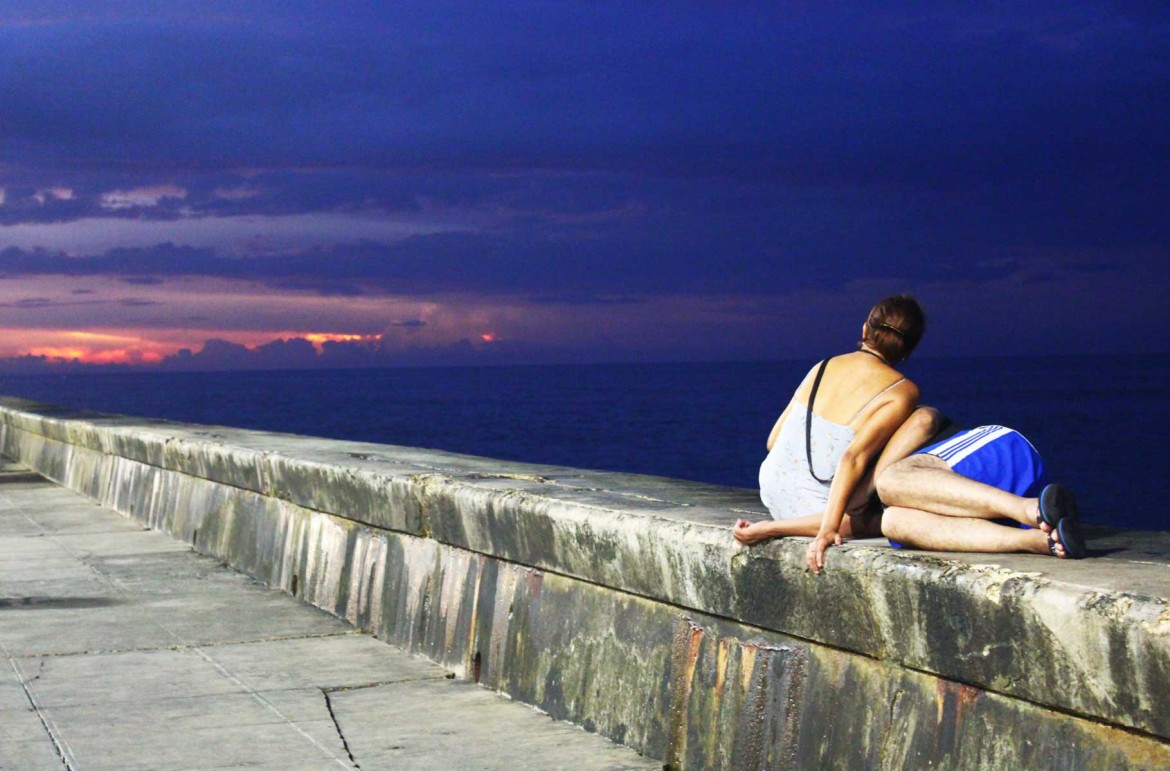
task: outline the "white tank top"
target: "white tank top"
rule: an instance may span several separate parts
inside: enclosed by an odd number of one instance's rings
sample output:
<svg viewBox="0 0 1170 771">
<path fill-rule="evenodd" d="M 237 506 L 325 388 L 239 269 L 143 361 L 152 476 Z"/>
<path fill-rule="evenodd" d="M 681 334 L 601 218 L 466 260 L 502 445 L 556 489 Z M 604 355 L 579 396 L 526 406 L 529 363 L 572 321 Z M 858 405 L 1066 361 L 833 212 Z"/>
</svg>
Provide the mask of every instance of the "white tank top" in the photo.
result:
<svg viewBox="0 0 1170 771">
<path fill-rule="evenodd" d="M 805 426 L 807 409 L 792 409 L 782 425 L 772 449 L 761 465 L 759 472 L 760 497 L 774 519 L 784 519 L 823 513 L 827 503 L 831 482 L 820 482 L 809 474 L 805 443 Z M 846 425 L 835 423 L 812 413 L 811 457 L 815 473 L 823 479 L 830 479 L 836 472 L 838 463 L 855 436 L 853 429 Z M 878 398 L 906 379 L 902 378 L 876 394 L 859 409 L 850 421 L 850 424 Z"/>
</svg>

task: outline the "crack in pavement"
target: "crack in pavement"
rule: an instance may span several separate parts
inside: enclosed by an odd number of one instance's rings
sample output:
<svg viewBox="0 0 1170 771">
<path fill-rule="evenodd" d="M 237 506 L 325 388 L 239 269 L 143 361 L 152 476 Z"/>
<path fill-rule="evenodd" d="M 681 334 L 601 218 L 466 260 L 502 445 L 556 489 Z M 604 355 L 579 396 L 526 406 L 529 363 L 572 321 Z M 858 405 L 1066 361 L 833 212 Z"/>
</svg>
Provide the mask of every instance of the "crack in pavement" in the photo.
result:
<svg viewBox="0 0 1170 771">
<path fill-rule="evenodd" d="M 335 693 L 408 683 L 425 682 L 437 680 L 453 680 L 456 676 L 454 672 L 447 671 L 442 674 L 428 676 L 408 677 L 357 684 L 327 687 L 321 687 L 321 690 L 331 693 Z"/>
<path fill-rule="evenodd" d="M 26 676 L 16 659 L 7 655 L 7 648 L 0 641 L 0 647 L 4 652 L 17 678 L 25 696 L 53 745 L 54 751 L 67 771 L 71 771 L 75 768 L 76 760 L 69 745 L 61 735 L 51 717 L 45 713 L 32 687 L 32 682 L 39 678 L 40 674 L 30 680 Z M 40 666 L 43 667 L 43 659 Z"/>
<path fill-rule="evenodd" d="M 330 689 L 320 688 L 325 700 L 326 707 L 342 745 L 349 759 L 355 768 L 359 769 L 361 768 L 349 746 L 339 721 L 333 708 Z"/>
<path fill-rule="evenodd" d="M 333 706 L 332 694 L 405 683 L 455 679 L 454 672 L 447 672 L 440 676 L 426 677 L 404 678 L 349 685 L 319 688 L 325 700 L 326 707 L 345 752 L 356 769 L 361 768 L 349 745 Z"/>
</svg>

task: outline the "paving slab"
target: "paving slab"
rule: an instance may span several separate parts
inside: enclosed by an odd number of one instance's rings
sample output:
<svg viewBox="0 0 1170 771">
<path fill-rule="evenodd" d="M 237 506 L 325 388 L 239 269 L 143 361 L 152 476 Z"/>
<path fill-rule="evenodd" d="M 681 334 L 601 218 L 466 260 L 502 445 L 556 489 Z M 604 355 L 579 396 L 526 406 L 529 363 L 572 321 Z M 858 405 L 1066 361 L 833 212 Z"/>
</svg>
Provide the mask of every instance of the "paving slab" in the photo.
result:
<svg viewBox="0 0 1170 771">
<path fill-rule="evenodd" d="M 504 701 L 470 683 L 448 680 L 441 683 L 414 681 L 339 692 L 331 697 L 333 710 L 354 755 L 386 768 L 417 769 L 467 768 L 513 770 L 661 768 L 661 764 L 631 765 L 628 750 L 611 743 L 598 753 L 596 737 L 573 725 L 557 722 L 537 710 Z M 437 690 L 445 691 L 441 699 L 433 698 Z"/>
<path fill-rule="evenodd" d="M 346 623 L 231 570 L 160 533 L 153 532 L 11 464 L 0 465 L 0 703 L 0 769 L 168 769 L 505 768 L 650 769 L 662 764 L 472 684 L 454 682 L 449 671 L 359 632 Z"/>
<path fill-rule="evenodd" d="M 19 769 L 19 771 L 61 771 L 62 765 L 60 758 L 55 752 L 52 747 L 38 740 L 31 741 L 7 742 L 0 744 L 0 768 L 7 769 Z"/>
</svg>

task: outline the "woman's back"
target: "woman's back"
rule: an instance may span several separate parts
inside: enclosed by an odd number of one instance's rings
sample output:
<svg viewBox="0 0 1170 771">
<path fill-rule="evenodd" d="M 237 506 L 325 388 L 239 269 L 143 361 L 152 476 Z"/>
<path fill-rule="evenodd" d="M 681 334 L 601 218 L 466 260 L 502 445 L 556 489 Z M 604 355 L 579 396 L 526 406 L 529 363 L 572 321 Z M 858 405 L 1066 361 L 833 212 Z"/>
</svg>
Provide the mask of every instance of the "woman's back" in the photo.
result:
<svg viewBox="0 0 1170 771">
<path fill-rule="evenodd" d="M 893 394 L 894 387 L 906 381 L 902 375 L 877 357 L 863 350 L 830 358 L 818 388 L 813 407 L 814 414 L 832 423 L 857 428 L 857 424 L 864 421 L 867 412 L 883 403 L 883 398 L 900 398 L 902 394 Z M 806 410 L 819 364 L 806 377 L 793 396 L 792 409 Z M 916 390 L 911 382 L 906 391 Z"/>
<path fill-rule="evenodd" d="M 807 406 L 820 365 L 812 370 L 797 390 L 769 440 L 769 455 L 761 466 L 759 478 L 762 499 L 774 518 L 784 519 L 822 513 L 827 501 L 832 477 L 840 460 L 870 416 L 891 401 L 917 400 L 917 388 L 878 357 L 863 350 L 833 358 L 827 364 L 815 396 L 810 428 L 806 428 Z"/>
</svg>

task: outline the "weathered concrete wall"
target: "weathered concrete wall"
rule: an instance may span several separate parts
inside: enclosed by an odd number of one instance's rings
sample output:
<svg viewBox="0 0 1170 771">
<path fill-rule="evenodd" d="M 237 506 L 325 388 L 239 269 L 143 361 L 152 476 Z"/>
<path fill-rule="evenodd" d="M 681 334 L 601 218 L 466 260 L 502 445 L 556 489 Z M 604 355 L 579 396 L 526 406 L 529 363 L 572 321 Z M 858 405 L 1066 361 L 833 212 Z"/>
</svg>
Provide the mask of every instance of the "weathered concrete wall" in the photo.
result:
<svg viewBox="0 0 1170 771">
<path fill-rule="evenodd" d="M 646 477 L 511 463 L 424 450 L 86 414 L 0 399 L 0 451 L 76 490 L 459 673 L 682 768 L 824 766 L 1170 768 L 1170 578 L 1167 534 L 1109 534 L 1091 544 L 1110 555 L 1076 564 L 1027 555 L 932 555 L 891 550 L 874 540 L 831 550 L 826 573 L 817 578 L 803 570 L 804 543 L 782 541 L 743 551 L 730 538 L 729 524 L 739 515 L 763 515 L 753 492 Z"/>
</svg>

